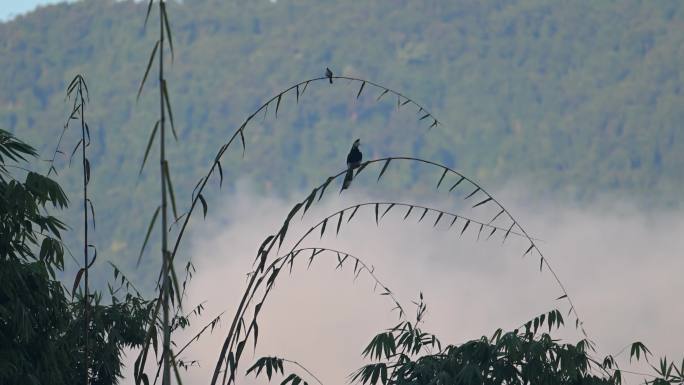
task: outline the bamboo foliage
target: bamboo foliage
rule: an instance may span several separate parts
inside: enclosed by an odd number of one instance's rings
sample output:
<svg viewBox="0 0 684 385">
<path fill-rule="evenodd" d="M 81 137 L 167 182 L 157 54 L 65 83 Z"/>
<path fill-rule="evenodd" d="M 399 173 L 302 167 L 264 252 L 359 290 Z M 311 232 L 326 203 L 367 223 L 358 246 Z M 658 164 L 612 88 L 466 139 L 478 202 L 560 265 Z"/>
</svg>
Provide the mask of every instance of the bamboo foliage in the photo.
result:
<svg viewBox="0 0 684 385">
<path fill-rule="evenodd" d="M 84 322 L 83 327 L 83 376 L 84 384 L 90 384 L 90 356 L 89 341 L 90 319 L 90 304 L 91 298 L 89 286 L 89 271 L 97 257 L 97 247 L 89 242 L 89 225 L 96 226 L 94 205 L 88 195 L 88 187 L 91 177 L 91 170 L 90 161 L 87 155 L 87 150 L 90 146 L 91 142 L 89 125 L 86 120 L 86 106 L 89 101 L 89 94 L 87 84 L 83 75 L 77 74 L 67 86 L 66 98 L 72 101 L 72 108 L 61 132 L 51 160 L 49 162 L 48 177 L 51 173 L 58 174 L 55 163 L 58 154 L 63 156 L 67 155 L 61 150 L 62 140 L 72 121 L 77 121 L 80 126 L 80 138 L 72 150 L 69 159 L 69 166 L 71 166 L 74 157 L 79 149 L 81 150 L 82 178 L 83 194 L 82 198 L 83 212 L 83 263 L 77 272 L 72 287 L 72 297 L 74 296 L 82 281 Z M 92 259 L 89 257 L 92 249 Z"/>
</svg>

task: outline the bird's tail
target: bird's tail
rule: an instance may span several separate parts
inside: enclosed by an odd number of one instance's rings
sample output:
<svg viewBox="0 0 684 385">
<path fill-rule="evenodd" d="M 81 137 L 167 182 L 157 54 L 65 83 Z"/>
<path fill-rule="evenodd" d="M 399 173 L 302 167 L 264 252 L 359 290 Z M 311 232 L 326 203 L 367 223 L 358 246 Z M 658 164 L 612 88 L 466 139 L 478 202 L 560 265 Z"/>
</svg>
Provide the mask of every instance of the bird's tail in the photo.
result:
<svg viewBox="0 0 684 385">
<path fill-rule="evenodd" d="M 353 168 L 349 167 L 346 173 L 341 190 L 343 190 L 347 189 L 350 185 L 353 179 Z"/>
<path fill-rule="evenodd" d="M 332 84 L 333 84 L 333 82 L 332 77 L 329 77 L 329 83 Z"/>
</svg>

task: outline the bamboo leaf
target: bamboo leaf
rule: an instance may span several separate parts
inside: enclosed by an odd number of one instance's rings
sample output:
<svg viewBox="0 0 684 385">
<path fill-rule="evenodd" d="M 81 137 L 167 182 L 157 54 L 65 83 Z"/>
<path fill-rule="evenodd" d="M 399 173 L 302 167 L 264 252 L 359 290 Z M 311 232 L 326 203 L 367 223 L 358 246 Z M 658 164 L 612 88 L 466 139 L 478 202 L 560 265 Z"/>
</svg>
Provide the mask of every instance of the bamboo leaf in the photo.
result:
<svg viewBox="0 0 684 385">
<path fill-rule="evenodd" d="M 205 199 L 201 193 L 197 195 L 199 196 L 198 197 L 201 202 L 203 208 L 203 212 L 204 218 L 206 218 L 208 207 Z"/>
<path fill-rule="evenodd" d="M 491 238 L 496 231 L 498 229 L 495 227 L 493 227 L 492 230 L 488 236 L 487 239 L 488 241 Z"/>
<path fill-rule="evenodd" d="M 411 205 L 407 211 L 404 217 L 403 216 L 403 220 L 406 220 L 407 218 L 410 214 L 414 206 Z"/>
<path fill-rule="evenodd" d="M 175 196 L 171 179 L 168 165 L 168 161 L 164 160 L 164 174 L 168 189 L 170 198 L 171 200 L 173 213 L 176 220 L 178 219 L 177 209 L 176 205 Z"/>
<path fill-rule="evenodd" d="M 438 216 L 433 225 L 433 227 L 436 227 L 437 223 L 438 224 L 444 213 L 440 211 Z"/>
<path fill-rule="evenodd" d="M 277 117 L 279 109 L 280 103 L 281 103 L 282 93 L 278 95 L 277 100 L 275 113 L 275 117 L 277 120 Z"/>
<path fill-rule="evenodd" d="M 464 226 L 461 231 L 460 235 L 463 235 L 464 231 L 465 232 L 469 225 L 471 221 L 469 220 L 467 220 Z"/>
<path fill-rule="evenodd" d="M 147 159 L 152 145 L 156 136 L 156 133 L 159 126 L 160 121 L 158 119 L 154 126 L 153 130 L 148 141 L 148 143 L 145 151 L 144 158 L 139 171 L 139 176 L 140 176 L 142 172 Z"/>
<path fill-rule="evenodd" d="M 329 176 L 325 183 L 321 186 L 320 191 L 320 193 L 317 201 L 320 201 L 327 187 L 334 178 Z"/>
<path fill-rule="evenodd" d="M 244 136 L 244 128 L 246 124 L 246 121 L 241 128 L 240 126 L 239 132 L 242 145 L 243 149 L 243 154 L 242 156 L 244 157 L 246 149 L 246 144 Z"/>
<path fill-rule="evenodd" d="M 323 222 L 322 225 L 320 235 L 321 239 L 323 235 L 324 235 L 328 219 L 327 217 Z"/>
<path fill-rule="evenodd" d="M 79 147 L 83 142 L 83 139 L 80 139 L 75 146 L 70 157 L 69 162 L 69 166 L 71 166 L 72 160 L 75 154 Z"/>
<path fill-rule="evenodd" d="M 419 222 L 421 222 L 429 210 L 428 208 L 425 208 L 424 211 L 418 221 Z"/>
<path fill-rule="evenodd" d="M 358 210 L 360 206 L 361 205 L 356 205 L 358 206 L 355 206 L 352 212 L 347 221 L 348 224 L 350 221 L 354 216 Z"/>
<path fill-rule="evenodd" d="M 381 216 L 382 219 L 395 205 L 395 203 L 391 203 L 387 208 L 387 210 L 386 208 Z"/>
<path fill-rule="evenodd" d="M 80 268 L 75 278 L 72 290 L 72 299 L 75 294 L 75 292 L 78 287 L 83 274 L 85 270 L 85 268 Z"/>
<path fill-rule="evenodd" d="M 86 157 L 84 160 L 84 166 L 85 180 L 85 184 L 88 185 L 90 180 L 90 163 L 88 159 Z"/>
<path fill-rule="evenodd" d="M 391 158 L 388 158 L 385 162 L 385 163 L 378 177 L 377 181 L 379 181 L 382 176 L 385 172 L 391 160 Z M 358 176 L 358 171 L 357 174 Z"/>
<path fill-rule="evenodd" d="M 173 115 L 172 110 L 170 104 L 169 96 L 166 84 L 167 84 L 165 79 L 162 83 L 163 95 L 165 102 L 166 107 L 169 113 L 169 117 L 174 138 L 177 142 L 178 138 L 175 128 Z"/>
<path fill-rule="evenodd" d="M 358 176 L 363 169 L 370 163 L 368 162 L 363 162 L 365 163 L 361 163 L 361 165 L 357 168 L 355 176 Z"/>
<path fill-rule="evenodd" d="M 389 89 L 385 89 L 377 98 L 376 101 L 379 101 L 383 96 L 389 92 Z"/>
<path fill-rule="evenodd" d="M 139 254 L 136 266 L 139 266 L 141 259 L 153 228 L 160 210 L 160 207 L 158 206 L 154 213 L 149 225 L 148 226 L 147 232 L 142 246 Z"/>
<path fill-rule="evenodd" d="M 223 174 L 222 167 L 220 161 L 217 160 L 216 163 L 218 167 L 220 178 L 220 189 L 222 186 L 223 178 Z"/>
<path fill-rule="evenodd" d="M 344 212 L 345 211 L 341 211 L 339 214 L 339 217 L 336 229 L 336 235 L 340 234 L 339 233 L 343 218 Z"/>
<path fill-rule="evenodd" d="M 138 100 L 141 94 L 152 64 L 154 60 L 156 52 L 159 46 L 160 42 L 158 41 L 157 41 L 152 51 L 147 67 L 140 85 L 139 88 L 137 95 L 136 100 Z M 150 3 L 151 5 L 151 0 Z"/>
<path fill-rule="evenodd" d="M 440 189 L 439 188 L 446 175 L 448 171 L 447 167 L 446 169 L 445 167 L 444 170 L 438 182 L 436 189 Z"/>
<path fill-rule="evenodd" d="M 479 191 L 480 191 L 480 187 L 478 185 L 475 190 L 465 197 L 464 200 L 467 200 L 468 199 L 474 195 Z"/>
<path fill-rule="evenodd" d="M 454 223 L 457 221 L 458 217 L 459 216 L 455 215 L 454 216 L 450 224 L 449 228 L 453 227 Z"/>
<path fill-rule="evenodd" d="M 363 90 L 366 83 L 367 82 L 363 81 L 360 87 L 356 97 L 358 99 L 360 96 Z"/>
<path fill-rule="evenodd" d="M 427 113 L 420 118 L 419 117 L 419 121 L 421 121 L 431 116 L 429 113 Z"/>
<path fill-rule="evenodd" d="M 449 190 L 449 192 L 453 191 L 465 178 L 465 176 L 461 176 L 461 178 L 453 185 L 452 186 Z"/>
<path fill-rule="evenodd" d="M 439 122 L 438 122 L 435 118 L 433 122 L 429 127 L 429 129 L 438 125 Z"/>
<path fill-rule="evenodd" d="M 93 225 L 93 228 L 96 228 L 95 214 L 94 209 L 92 202 L 88 197 L 86 200 L 86 201 L 89 205 L 90 208 Z"/>
<path fill-rule="evenodd" d="M 493 199 L 492 197 L 489 197 L 471 207 L 474 208 L 475 208 L 480 206 L 484 204 L 485 204 Z"/>
<path fill-rule="evenodd" d="M 298 104 L 300 94 L 299 91 L 299 85 L 298 83 L 295 87 L 296 93 L 296 103 Z"/>
<path fill-rule="evenodd" d="M 512 229 L 515 224 L 515 222 L 513 222 L 505 234 L 504 238 L 502 242 L 502 243 L 505 242 L 506 239 L 510 233 Z"/>
<path fill-rule="evenodd" d="M 162 11 L 162 16 L 164 21 L 166 33 L 167 36 L 169 41 L 169 47 L 171 52 L 172 60 L 173 62 L 174 60 L 174 51 L 172 38 L 170 24 L 169 26 L 168 14 L 166 9 L 165 2 L 161 1 L 163 2 L 160 2 L 160 6 Z"/>
<path fill-rule="evenodd" d="M 375 214 L 376 225 L 379 224 L 379 214 L 378 216 L 379 208 L 379 203 L 376 203 L 375 206 L 374 210 Z"/>
<path fill-rule="evenodd" d="M 153 0 L 149 0 L 148 6 L 145 18 L 144 25 L 145 27 L 148 20 L 151 10 L 153 2 Z"/>
<path fill-rule="evenodd" d="M 482 231 L 484 227 L 484 224 L 480 224 L 480 228 L 479 228 L 477 237 L 477 241 L 479 241 Z"/>
<path fill-rule="evenodd" d="M 534 247 L 534 244 L 531 244 L 524 254 L 523 253 L 523 257 L 524 257 L 531 252 Z"/>
<path fill-rule="evenodd" d="M 494 222 L 499 216 L 505 212 L 505 210 L 503 209 L 501 209 L 498 214 L 495 215 L 488 223 L 490 224 Z"/>
</svg>

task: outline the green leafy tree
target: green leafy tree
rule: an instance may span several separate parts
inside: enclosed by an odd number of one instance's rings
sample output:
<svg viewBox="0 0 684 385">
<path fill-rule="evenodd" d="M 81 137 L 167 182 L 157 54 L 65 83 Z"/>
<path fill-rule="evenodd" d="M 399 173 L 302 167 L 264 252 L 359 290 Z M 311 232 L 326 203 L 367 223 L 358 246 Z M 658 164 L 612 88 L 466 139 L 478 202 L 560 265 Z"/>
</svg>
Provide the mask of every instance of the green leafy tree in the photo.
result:
<svg viewBox="0 0 684 385">
<path fill-rule="evenodd" d="M 73 299 L 55 276 L 55 272 L 64 268 L 64 248 L 61 238 L 66 226 L 58 219 L 47 212 L 51 209 L 61 209 L 67 206 L 68 200 L 60 186 L 50 178 L 31 171 L 17 163 L 36 157 L 36 150 L 4 130 L 0 130 L 0 247 L 0 352 L 0 384 L 70 384 L 83 383 L 85 335 L 90 337 L 90 383 L 101 385 L 116 384 L 121 376 L 123 348 L 139 346 L 145 337 L 145 322 L 151 303 L 143 299 L 127 279 L 115 271 L 116 287 L 109 286 L 109 303 L 103 303 L 101 293 L 93 293 L 94 302 L 88 305 L 79 292 Z M 24 180 L 17 179 L 13 170 L 17 170 L 25 174 Z M 84 312 L 84 306 L 88 306 L 88 312 Z M 84 324 L 89 330 L 84 333 Z"/>
</svg>

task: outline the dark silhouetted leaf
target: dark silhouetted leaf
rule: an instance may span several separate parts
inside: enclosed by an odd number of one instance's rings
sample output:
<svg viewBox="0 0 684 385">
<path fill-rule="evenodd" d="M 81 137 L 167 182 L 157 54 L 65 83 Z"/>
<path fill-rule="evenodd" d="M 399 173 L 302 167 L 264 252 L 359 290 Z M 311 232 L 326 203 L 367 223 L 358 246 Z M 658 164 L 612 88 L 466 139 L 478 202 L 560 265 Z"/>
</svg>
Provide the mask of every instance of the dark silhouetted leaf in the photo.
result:
<svg viewBox="0 0 684 385">
<path fill-rule="evenodd" d="M 382 168 L 380 173 L 378 176 L 377 181 L 379 181 L 382 176 L 385 172 L 389 164 L 390 164 L 391 158 L 388 158 L 385 162 L 385 163 Z M 358 176 L 358 171 L 357 174 Z"/>
<path fill-rule="evenodd" d="M 475 187 L 477 188 L 463 199 L 466 200 L 473 196 L 474 195 L 479 191 L 480 191 L 480 187 Z"/>
<path fill-rule="evenodd" d="M 139 266 L 140 262 L 151 233 L 155 223 L 161 207 L 157 207 L 149 224 L 145 238 L 139 254 L 136 266 Z"/>
<path fill-rule="evenodd" d="M 83 274 L 85 271 L 85 269 L 84 268 L 80 268 L 78 271 L 76 276 L 74 282 L 72 290 L 72 298 L 75 294 L 75 292 L 78 287 Z"/>
<path fill-rule="evenodd" d="M 465 178 L 464 176 L 460 176 L 462 177 L 453 185 L 452 186 L 449 190 L 449 192 L 453 191 Z"/>
<path fill-rule="evenodd" d="M 160 42 L 158 41 L 157 41 L 152 51 L 147 67 L 140 85 L 138 90 L 136 99 L 139 99 L 148 75 L 152 64 L 154 60 L 156 52 L 159 46 Z"/>
<path fill-rule="evenodd" d="M 493 199 L 492 197 L 489 197 L 485 199 L 474 205 L 472 208 L 476 208 L 477 207 L 485 204 Z"/>
<path fill-rule="evenodd" d="M 467 220 L 464 226 L 461 231 L 460 235 L 463 235 L 464 231 L 465 232 L 469 225 L 471 221 L 469 220 Z"/>
<path fill-rule="evenodd" d="M 203 212 L 204 218 L 206 218 L 208 207 L 205 199 L 201 193 L 199 194 L 198 195 L 198 199 L 199 199 L 201 203 L 203 208 Z"/>
<path fill-rule="evenodd" d="M 356 98 L 358 99 L 360 96 L 365 86 L 366 82 L 364 81 L 363 81 L 358 91 Z"/>
<path fill-rule="evenodd" d="M 446 175 L 448 171 L 447 167 L 446 169 L 445 167 L 444 170 L 438 182 L 436 189 L 440 189 L 439 188 Z"/>
<path fill-rule="evenodd" d="M 142 172 L 150 151 L 152 145 L 156 136 L 156 133 L 159 126 L 160 121 L 158 119 L 154 126 L 153 130 L 149 138 L 147 146 L 145 151 L 144 158 L 139 171 L 139 176 L 140 176 Z"/>
</svg>

